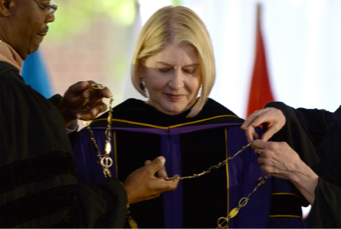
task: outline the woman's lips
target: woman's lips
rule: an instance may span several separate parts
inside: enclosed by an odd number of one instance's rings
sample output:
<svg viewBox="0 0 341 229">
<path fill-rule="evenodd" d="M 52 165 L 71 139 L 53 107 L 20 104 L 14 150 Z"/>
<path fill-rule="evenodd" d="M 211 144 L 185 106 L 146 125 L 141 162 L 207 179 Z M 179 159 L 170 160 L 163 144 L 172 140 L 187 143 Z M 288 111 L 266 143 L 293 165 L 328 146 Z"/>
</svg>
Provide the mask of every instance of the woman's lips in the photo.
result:
<svg viewBox="0 0 341 229">
<path fill-rule="evenodd" d="M 174 100 L 178 100 L 182 98 L 184 95 L 180 94 L 176 95 L 174 94 L 170 94 L 166 93 L 167 97 Z"/>
</svg>

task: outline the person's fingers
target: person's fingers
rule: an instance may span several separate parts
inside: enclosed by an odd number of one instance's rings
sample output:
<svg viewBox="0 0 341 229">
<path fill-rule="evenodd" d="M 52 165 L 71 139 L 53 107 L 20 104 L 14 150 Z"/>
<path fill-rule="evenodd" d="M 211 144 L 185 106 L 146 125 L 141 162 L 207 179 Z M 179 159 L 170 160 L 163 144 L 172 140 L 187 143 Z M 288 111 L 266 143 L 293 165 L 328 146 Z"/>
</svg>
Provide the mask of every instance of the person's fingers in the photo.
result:
<svg viewBox="0 0 341 229">
<path fill-rule="evenodd" d="M 171 180 L 167 180 L 167 181 L 159 179 L 157 182 L 158 182 L 158 189 L 160 192 L 171 191 L 175 190 L 176 189 L 178 184 L 180 180 L 179 179 L 180 176 L 178 175 L 174 175 L 174 176 L 169 179 Z"/>
<path fill-rule="evenodd" d="M 255 139 L 259 139 L 259 137 L 258 133 L 255 132 L 257 131 L 253 131 L 253 141 Z"/>
<path fill-rule="evenodd" d="M 68 91 L 70 91 L 74 93 L 79 93 L 89 88 L 90 86 L 90 84 L 86 81 L 80 81 L 72 85 L 68 88 Z"/>
<path fill-rule="evenodd" d="M 253 141 L 252 146 L 252 147 L 254 150 L 258 148 L 258 149 L 262 149 L 266 148 L 269 144 L 270 143 L 263 140 L 259 139 L 257 139 Z"/>
<path fill-rule="evenodd" d="M 262 156 L 262 152 L 261 149 L 255 149 L 254 151 L 257 156 L 260 157 Z"/>
<path fill-rule="evenodd" d="M 109 98 L 113 95 L 107 87 L 105 87 L 101 89 L 100 87 L 96 87 L 96 85 L 99 85 L 104 86 L 101 84 L 97 84 L 96 82 L 92 81 L 87 81 L 89 85 L 89 86 L 85 91 L 84 89 L 83 96 L 86 98 L 94 98 L 96 99 Z"/>
<path fill-rule="evenodd" d="M 180 176 L 178 175 L 176 175 L 170 178 L 173 180 L 167 181 L 168 186 L 167 189 L 168 191 L 172 191 L 176 189 L 178 184 L 180 180 L 179 178 Z"/>
<path fill-rule="evenodd" d="M 91 110 L 89 112 L 93 115 L 91 116 L 96 117 L 101 113 L 105 111 L 106 111 L 107 107 L 107 105 L 105 103 L 101 102 L 99 103 L 93 107 L 89 109 Z"/>
<path fill-rule="evenodd" d="M 157 172 L 157 177 L 159 178 L 163 178 L 168 177 L 165 165 L 163 165 Z"/>
<path fill-rule="evenodd" d="M 260 113 L 257 118 L 256 117 L 250 125 L 254 127 L 260 126 L 262 124 L 268 122 L 269 118 L 269 116 L 268 118 L 265 111 L 261 113 Z"/>
<path fill-rule="evenodd" d="M 251 142 L 249 141 L 253 140 L 253 133 L 252 135 L 253 131 L 253 127 L 248 127 L 250 128 L 245 129 L 245 134 L 248 142 Z"/>
<path fill-rule="evenodd" d="M 78 119 L 86 121 L 95 119 L 99 114 L 106 111 L 107 109 L 107 105 L 100 100 L 95 104 L 93 105 L 88 107 L 88 109 L 84 110 L 76 115 L 76 116 Z M 90 103 L 89 101 L 88 103 Z"/>
<path fill-rule="evenodd" d="M 250 142 L 255 139 L 258 139 L 259 137 L 259 136 L 256 132 L 254 128 L 255 127 L 250 127 L 245 130 L 246 137 L 248 142 Z"/>
<path fill-rule="evenodd" d="M 262 135 L 261 139 L 265 141 L 268 141 L 272 136 L 278 132 L 278 127 L 277 129 L 275 125 L 274 125 L 270 127 L 269 127 L 266 132 Z"/>
<path fill-rule="evenodd" d="M 150 160 L 146 160 L 144 164 L 145 166 L 150 164 L 152 162 Z"/>
<path fill-rule="evenodd" d="M 106 87 L 104 89 L 100 90 L 99 95 L 100 98 L 108 98 L 112 97 L 112 94 L 110 90 Z"/>
<path fill-rule="evenodd" d="M 166 161 L 164 157 L 162 156 L 160 156 L 156 158 L 148 165 L 147 166 L 149 170 L 150 170 L 152 174 L 154 174 L 163 167 Z"/>
<path fill-rule="evenodd" d="M 175 175 L 169 179 L 173 180 L 179 180 L 180 176 L 180 175 L 177 174 Z"/>
<path fill-rule="evenodd" d="M 271 175 L 269 174 L 270 168 L 268 165 L 261 165 L 261 170 L 267 175 Z"/>
<path fill-rule="evenodd" d="M 95 89 L 91 86 L 94 84 L 95 84 L 97 83 L 91 80 L 89 80 L 86 82 L 90 85 L 89 86 L 85 91 L 84 89 L 83 94 L 84 98 L 91 98 L 95 97 L 93 95 L 97 93 L 98 93 L 99 90 L 97 89 Z"/>
<path fill-rule="evenodd" d="M 78 120 L 86 121 L 90 121 L 94 119 L 95 118 L 91 115 L 93 114 L 88 113 L 84 114 L 85 113 L 78 113 L 76 116 Z"/>
<path fill-rule="evenodd" d="M 257 120 L 257 116 L 259 112 L 260 111 L 256 111 L 250 115 L 244 122 L 241 126 L 240 128 L 245 130 L 251 126 L 252 126 L 252 124 L 255 120 L 256 118 Z"/>
<path fill-rule="evenodd" d="M 266 165 L 271 166 L 272 160 L 271 158 L 268 158 L 265 151 L 260 151 L 261 156 L 259 158 L 258 156 L 257 162 L 261 165 Z"/>
</svg>

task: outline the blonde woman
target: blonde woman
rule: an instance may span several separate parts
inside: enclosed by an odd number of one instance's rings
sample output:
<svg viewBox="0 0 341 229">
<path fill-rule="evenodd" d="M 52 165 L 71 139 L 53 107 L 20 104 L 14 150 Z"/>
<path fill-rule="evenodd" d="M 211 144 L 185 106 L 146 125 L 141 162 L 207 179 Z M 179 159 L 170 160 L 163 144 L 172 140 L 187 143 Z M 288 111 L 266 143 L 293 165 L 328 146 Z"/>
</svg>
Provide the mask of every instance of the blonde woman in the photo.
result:
<svg viewBox="0 0 341 229">
<path fill-rule="evenodd" d="M 208 97 L 215 81 L 215 62 L 210 38 L 204 23 L 192 10 L 182 6 L 168 6 L 158 10 L 145 24 L 138 38 L 133 57 L 131 76 L 133 85 L 148 100 L 129 99 L 95 120 L 91 125 L 91 129 L 98 145 L 99 151 L 94 148 L 94 142 L 90 140 L 91 134 L 88 129 L 80 131 L 78 141 L 75 147 L 75 154 L 81 179 L 85 181 L 103 179 L 102 167 L 96 163 L 98 155 L 104 152 L 106 126 L 108 125 L 108 112 L 113 114 L 110 128 L 113 146 L 111 156 L 115 162 L 110 168 L 112 174 L 124 181 L 130 172 L 143 165 L 145 161 L 161 155 L 166 158 L 166 171 L 160 171 L 155 179 L 166 179 L 178 174 L 182 178 L 209 170 L 210 172 L 199 177 L 195 176 L 180 181 L 176 191 L 163 193 L 162 197 L 132 205 L 130 211 L 140 227 L 159 227 L 174 228 L 191 227 L 195 228 L 202 227 L 210 228 L 220 226 L 225 226 L 228 217 L 228 227 L 302 227 L 299 197 L 286 180 L 268 178 L 251 196 L 247 204 L 234 210 L 241 198 L 248 196 L 257 185 L 258 179 L 265 176 L 257 162 L 258 157 L 249 147 L 227 163 L 214 170 L 209 168 L 231 157 L 247 143 L 244 132 L 239 128 L 243 121 L 226 108 Z"/>
</svg>

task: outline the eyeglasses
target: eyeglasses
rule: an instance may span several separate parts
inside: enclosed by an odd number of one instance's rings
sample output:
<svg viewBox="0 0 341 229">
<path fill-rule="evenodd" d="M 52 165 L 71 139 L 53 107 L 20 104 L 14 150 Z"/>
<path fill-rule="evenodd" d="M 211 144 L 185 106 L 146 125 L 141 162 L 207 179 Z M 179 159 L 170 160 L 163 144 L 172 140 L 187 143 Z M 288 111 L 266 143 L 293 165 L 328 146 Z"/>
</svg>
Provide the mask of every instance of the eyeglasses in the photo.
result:
<svg viewBox="0 0 341 229">
<path fill-rule="evenodd" d="M 53 4 L 48 4 L 43 2 L 39 0 L 34 0 L 38 5 L 41 9 L 47 13 L 47 15 L 52 16 L 53 16 L 53 15 L 57 9 L 58 7 L 57 5 Z"/>
</svg>

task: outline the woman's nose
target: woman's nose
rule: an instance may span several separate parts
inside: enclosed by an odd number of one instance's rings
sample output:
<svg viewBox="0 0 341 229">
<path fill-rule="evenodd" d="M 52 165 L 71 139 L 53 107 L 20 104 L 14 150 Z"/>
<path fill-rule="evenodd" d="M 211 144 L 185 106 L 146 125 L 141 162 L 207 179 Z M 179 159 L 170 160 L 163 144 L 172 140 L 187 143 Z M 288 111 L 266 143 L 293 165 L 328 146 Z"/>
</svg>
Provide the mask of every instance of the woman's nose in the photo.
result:
<svg viewBox="0 0 341 229">
<path fill-rule="evenodd" d="M 168 84 L 172 89 L 177 90 L 183 87 L 184 87 L 184 80 L 183 71 L 182 73 L 181 69 L 176 69 L 174 72 L 174 73 L 171 79 Z"/>
</svg>

